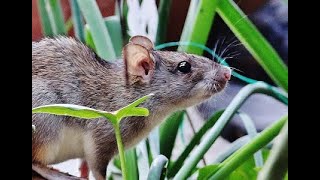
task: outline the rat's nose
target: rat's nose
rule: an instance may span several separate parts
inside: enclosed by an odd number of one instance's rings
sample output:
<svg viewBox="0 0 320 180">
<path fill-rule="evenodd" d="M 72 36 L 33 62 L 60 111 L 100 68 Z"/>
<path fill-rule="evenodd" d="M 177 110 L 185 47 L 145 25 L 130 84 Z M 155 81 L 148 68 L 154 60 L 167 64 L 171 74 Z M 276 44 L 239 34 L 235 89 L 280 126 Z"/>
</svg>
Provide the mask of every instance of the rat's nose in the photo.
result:
<svg viewBox="0 0 320 180">
<path fill-rule="evenodd" d="M 231 71 L 226 72 L 224 73 L 224 77 L 228 80 L 232 79 L 231 78 Z"/>
<path fill-rule="evenodd" d="M 230 80 L 231 78 L 231 69 L 229 67 L 225 66 L 221 66 L 220 70 L 219 70 L 217 75 L 216 78 L 218 80 L 222 82 L 225 82 Z"/>
<path fill-rule="evenodd" d="M 231 69 L 229 67 L 223 66 L 221 70 L 224 77 L 226 81 L 230 80 L 231 78 Z"/>
</svg>

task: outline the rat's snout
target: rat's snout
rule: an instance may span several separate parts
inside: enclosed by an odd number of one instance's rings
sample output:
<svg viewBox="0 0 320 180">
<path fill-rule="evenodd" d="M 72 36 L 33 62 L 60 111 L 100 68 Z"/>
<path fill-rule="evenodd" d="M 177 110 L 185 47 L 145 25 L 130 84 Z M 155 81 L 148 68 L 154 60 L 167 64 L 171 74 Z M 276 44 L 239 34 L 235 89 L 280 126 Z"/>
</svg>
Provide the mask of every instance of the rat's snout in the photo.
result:
<svg viewBox="0 0 320 180">
<path fill-rule="evenodd" d="M 222 69 L 223 73 L 223 77 L 224 76 L 226 80 L 230 80 L 231 78 L 231 69 L 228 67 L 223 66 Z"/>
<path fill-rule="evenodd" d="M 217 80 L 223 82 L 229 81 L 231 78 L 231 69 L 229 67 L 225 66 L 221 66 L 221 67 L 218 72 L 215 78 Z"/>
</svg>

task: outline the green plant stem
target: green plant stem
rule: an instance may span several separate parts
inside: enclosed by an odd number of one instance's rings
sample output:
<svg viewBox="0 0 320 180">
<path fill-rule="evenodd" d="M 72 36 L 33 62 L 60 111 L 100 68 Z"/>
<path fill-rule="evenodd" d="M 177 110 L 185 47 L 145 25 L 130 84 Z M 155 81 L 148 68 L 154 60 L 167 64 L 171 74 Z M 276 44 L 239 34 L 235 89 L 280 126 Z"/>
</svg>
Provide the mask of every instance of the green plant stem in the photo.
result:
<svg viewBox="0 0 320 180">
<path fill-rule="evenodd" d="M 127 180 L 127 171 L 125 159 L 124 149 L 122 141 L 121 133 L 119 124 L 117 123 L 113 123 L 116 139 L 119 153 L 119 154 L 121 166 L 122 176 L 124 180 Z"/>
<path fill-rule="evenodd" d="M 194 150 L 189 156 L 182 167 L 178 172 L 174 178 L 174 180 L 186 179 L 188 176 L 196 166 L 218 137 L 225 126 L 241 106 L 250 95 L 254 93 L 261 93 L 266 94 L 278 99 L 279 97 L 266 83 L 260 82 L 256 82 L 258 83 L 250 84 L 241 89 L 239 93 L 235 97 L 215 124 L 207 133 L 203 138 L 199 145 Z"/>
<path fill-rule="evenodd" d="M 281 129 L 284 125 L 288 119 L 288 116 L 285 116 L 266 129 L 257 136 L 250 142 L 242 148 L 219 165 L 219 168 L 213 176 L 211 176 L 210 180 L 215 180 L 224 179 L 234 170 L 238 167 L 244 162 L 248 159 L 257 151 L 265 146 L 274 138 L 278 135 Z"/>
<path fill-rule="evenodd" d="M 251 118 L 246 114 L 242 112 L 239 112 L 238 114 L 240 117 L 250 138 L 253 139 L 258 133 L 256 128 Z M 263 160 L 262 151 L 259 151 L 254 154 L 254 159 L 256 167 L 262 167 L 263 165 Z"/>
<path fill-rule="evenodd" d="M 148 175 L 147 180 L 160 180 L 165 179 L 165 172 L 167 165 L 168 160 L 165 156 L 161 155 L 158 155 L 154 160 L 151 165 L 150 168 Z"/>
<path fill-rule="evenodd" d="M 191 30 L 184 30 L 182 31 L 187 31 L 187 34 L 184 34 L 180 40 L 181 41 L 187 41 L 194 42 L 202 44 L 206 44 L 211 28 L 213 22 L 216 9 L 218 2 L 218 0 L 200 0 L 199 5 L 198 3 L 197 8 L 192 20 L 187 20 L 184 26 L 184 29 L 187 28 Z M 181 51 L 186 51 L 186 52 L 200 55 L 203 53 L 203 49 L 196 48 L 191 46 L 179 46 L 178 50 Z"/>
<path fill-rule="evenodd" d="M 160 0 L 159 5 L 159 21 L 157 30 L 156 45 L 163 43 L 164 43 L 167 31 L 168 18 L 169 16 L 171 4 L 172 0 Z"/>
<path fill-rule="evenodd" d="M 111 60 L 116 58 L 116 54 L 113 46 L 111 40 L 110 36 L 103 20 L 103 18 L 99 10 L 98 6 L 96 2 L 92 0 L 79 0 L 76 2 L 78 2 L 80 9 L 90 28 L 91 34 L 96 48 L 97 54 L 101 57 L 106 60 Z"/>
<path fill-rule="evenodd" d="M 288 120 L 287 122 L 280 132 L 279 137 L 275 143 L 267 160 L 264 167 L 263 167 L 258 176 L 258 180 L 268 180 L 279 179 L 283 179 L 286 174 L 288 167 Z"/>
<path fill-rule="evenodd" d="M 235 35 L 243 44 L 267 73 L 274 81 L 277 84 L 281 87 L 286 91 L 288 91 L 288 70 L 286 66 L 283 62 L 280 57 L 277 53 L 268 42 L 236 4 L 233 0 L 222 0 L 218 2 L 217 12 L 233 32 Z"/>
<path fill-rule="evenodd" d="M 170 164 L 169 165 L 167 176 L 170 178 L 176 175 L 179 170 L 184 163 L 185 159 L 189 156 L 190 152 L 194 149 L 195 146 L 199 144 L 201 139 L 206 132 L 213 126 L 221 115 L 222 115 L 223 111 L 218 111 L 207 121 L 206 122 L 196 134 L 197 135 L 193 136 L 191 140 L 184 150 L 174 163 Z"/>
<path fill-rule="evenodd" d="M 222 162 L 229 157 L 238 150 L 250 141 L 252 139 L 248 136 L 250 135 L 246 135 L 239 138 L 233 142 L 231 144 L 229 148 L 223 152 L 217 155 L 217 158 L 211 163 L 213 164 L 217 164 Z"/>
<path fill-rule="evenodd" d="M 42 31 L 43 35 L 46 36 L 51 36 L 53 35 L 53 31 L 51 25 L 48 13 L 46 9 L 46 4 L 45 0 L 39 0 L 37 1 L 38 3 L 38 9 L 40 16 Z"/>
</svg>

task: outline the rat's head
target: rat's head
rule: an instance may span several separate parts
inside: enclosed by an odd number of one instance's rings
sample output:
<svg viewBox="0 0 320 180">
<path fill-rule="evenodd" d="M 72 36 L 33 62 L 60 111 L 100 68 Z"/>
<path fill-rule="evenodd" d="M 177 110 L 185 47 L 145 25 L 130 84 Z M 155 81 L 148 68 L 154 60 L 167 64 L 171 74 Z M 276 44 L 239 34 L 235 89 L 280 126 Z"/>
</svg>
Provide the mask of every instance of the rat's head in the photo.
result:
<svg viewBox="0 0 320 180">
<path fill-rule="evenodd" d="M 148 39 L 142 36 L 134 36 L 123 49 L 123 58 L 125 62 L 126 68 L 127 83 L 140 92 L 145 94 L 154 93 L 159 101 L 165 102 L 179 108 L 183 108 L 197 104 L 209 98 L 213 95 L 223 90 L 231 76 L 231 72 L 230 68 L 219 64 L 207 58 L 195 55 L 180 52 L 160 51 L 153 50 L 153 43 Z"/>
</svg>

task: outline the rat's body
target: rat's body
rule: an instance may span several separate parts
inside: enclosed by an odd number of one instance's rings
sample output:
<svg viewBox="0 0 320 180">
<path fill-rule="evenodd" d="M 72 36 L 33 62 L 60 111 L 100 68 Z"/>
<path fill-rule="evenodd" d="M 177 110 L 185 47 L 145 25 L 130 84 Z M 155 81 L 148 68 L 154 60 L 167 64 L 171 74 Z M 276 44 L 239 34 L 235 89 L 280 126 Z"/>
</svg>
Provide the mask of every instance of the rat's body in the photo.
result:
<svg viewBox="0 0 320 180">
<path fill-rule="evenodd" d="M 183 53 L 154 51 L 148 39 L 138 36 L 123 49 L 124 60 L 118 60 L 114 64 L 101 59 L 89 48 L 74 39 L 61 37 L 56 39 L 45 39 L 36 43 L 32 43 L 32 107 L 51 104 L 75 104 L 108 111 L 116 110 L 147 94 L 152 93 L 156 94 L 142 105 L 150 110 L 150 115 L 146 117 L 134 117 L 124 119 L 121 123 L 122 138 L 126 148 L 131 147 L 147 136 L 150 131 L 164 119 L 173 112 L 199 103 L 210 97 L 215 93 L 223 89 L 230 76 L 230 70 L 219 65 L 208 59 Z M 32 136 L 32 162 L 46 165 L 62 162 L 69 159 L 82 158 L 86 160 L 96 179 L 105 179 L 106 168 L 109 160 L 118 152 L 112 125 L 104 119 L 88 120 L 44 114 L 33 114 L 32 122 L 36 127 L 36 131 Z M 181 61 L 188 61 L 191 66 L 190 72 L 180 72 L 185 70 L 177 67 Z"/>
</svg>

